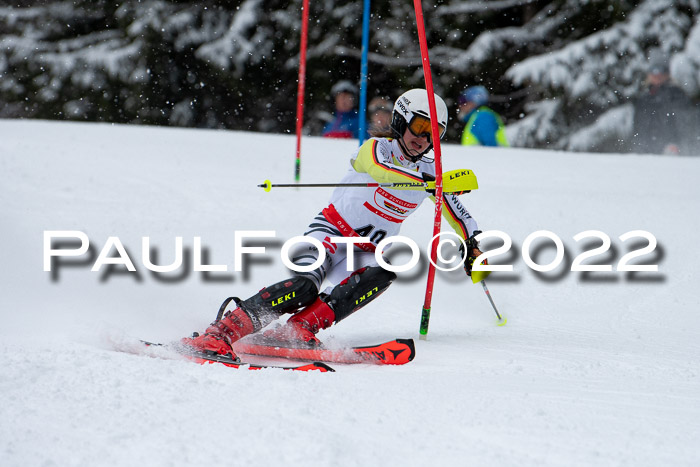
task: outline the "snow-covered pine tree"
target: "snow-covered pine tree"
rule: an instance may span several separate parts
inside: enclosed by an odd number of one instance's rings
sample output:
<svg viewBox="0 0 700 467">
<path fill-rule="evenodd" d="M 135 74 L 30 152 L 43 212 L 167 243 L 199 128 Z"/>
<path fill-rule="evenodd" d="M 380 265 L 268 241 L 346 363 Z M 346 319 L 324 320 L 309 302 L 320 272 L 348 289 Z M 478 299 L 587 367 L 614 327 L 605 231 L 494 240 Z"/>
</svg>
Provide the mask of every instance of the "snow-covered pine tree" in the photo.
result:
<svg viewBox="0 0 700 467">
<path fill-rule="evenodd" d="M 648 57 L 654 53 L 660 53 L 673 58 L 672 76 L 686 91 L 690 98 L 699 96 L 698 82 L 699 72 L 697 50 L 693 43 L 698 33 L 690 34 L 698 25 L 699 2 L 692 0 L 648 0 L 640 2 L 591 2 L 607 8 L 616 20 L 605 28 L 591 31 L 573 40 L 546 47 L 542 51 L 512 65 L 504 75 L 517 86 L 529 86 L 531 93 L 525 108 L 526 116 L 511 126 L 510 133 L 516 146 L 547 147 L 572 150 L 624 150 L 631 131 L 632 107 L 628 102 L 642 91 L 648 67 Z M 568 19 L 559 26 L 574 29 L 576 24 Z M 562 3 L 574 7 L 581 3 L 574 0 Z M 543 16 L 538 22 L 546 22 Z"/>
<path fill-rule="evenodd" d="M 170 0 L 127 0 L 119 3 L 102 0 L 46 0 L 42 2 L 15 1 L 11 7 L 0 7 L 0 116 L 95 120 L 280 132 L 293 132 L 302 0 Z M 629 101 L 641 88 L 649 52 L 659 49 L 670 55 L 672 74 L 692 96 L 700 96 L 700 51 L 699 0 L 439 0 L 423 3 L 436 91 L 444 97 L 454 118 L 458 94 L 468 85 L 483 84 L 491 91 L 493 108 L 505 116 L 512 145 L 582 150 L 597 149 L 623 149 L 620 143 L 631 124 Z M 307 73 L 307 123 L 319 112 L 332 110 L 329 88 L 339 79 L 359 80 L 362 0 L 312 0 Z M 372 2 L 369 60 L 369 96 L 384 95 L 394 98 L 406 89 L 424 85 L 412 2 Z M 446 141 L 457 141 L 462 125 L 453 118 Z"/>
<path fill-rule="evenodd" d="M 110 2 L 103 0 L 77 0 L 73 1 L 46 1 L 37 6 L 0 7 L 0 116 L 104 121 L 277 131 L 286 122 L 292 129 L 296 66 L 289 66 L 289 58 L 297 53 L 298 43 L 285 38 L 298 36 L 298 24 L 280 9 L 280 4 L 297 12 L 300 6 L 293 8 L 286 2 L 263 2 L 259 0 L 245 0 L 241 2 L 137 0 Z"/>
</svg>

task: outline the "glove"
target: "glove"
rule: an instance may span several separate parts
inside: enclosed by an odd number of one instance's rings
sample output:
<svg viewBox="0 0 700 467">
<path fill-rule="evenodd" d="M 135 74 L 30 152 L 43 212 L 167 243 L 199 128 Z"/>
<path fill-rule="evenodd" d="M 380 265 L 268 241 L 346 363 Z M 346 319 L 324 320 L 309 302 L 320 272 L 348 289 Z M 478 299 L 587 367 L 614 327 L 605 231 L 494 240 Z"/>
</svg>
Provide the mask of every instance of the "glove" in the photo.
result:
<svg viewBox="0 0 700 467">
<path fill-rule="evenodd" d="M 464 244 L 460 245 L 459 251 L 462 256 L 464 269 L 467 275 L 471 276 L 473 264 L 477 257 L 482 253 L 479 249 L 479 244 L 475 237 L 482 232 L 477 230 L 473 232 L 472 236 L 467 239 L 465 243 L 468 250 L 465 252 Z M 484 265 L 488 264 L 487 260 L 483 260 Z"/>
<path fill-rule="evenodd" d="M 421 174 L 424 181 L 427 182 L 435 181 L 436 180 L 435 176 L 425 172 Z M 430 189 L 426 188 L 426 193 L 427 191 L 430 195 L 435 196 L 435 189 Z"/>
<path fill-rule="evenodd" d="M 425 182 L 431 182 L 436 180 L 436 177 L 428 173 L 422 172 L 422 177 Z M 470 190 L 464 190 L 466 191 L 452 192 L 448 193 L 442 192 L 445 194 L 451 194 L 457 196 L 458 196 L 465 193 L 469 193 L 472 191 Z M 435 189 L 426 189 L 427 192 L 433 196 L 435 196 Z"/>
</svg>

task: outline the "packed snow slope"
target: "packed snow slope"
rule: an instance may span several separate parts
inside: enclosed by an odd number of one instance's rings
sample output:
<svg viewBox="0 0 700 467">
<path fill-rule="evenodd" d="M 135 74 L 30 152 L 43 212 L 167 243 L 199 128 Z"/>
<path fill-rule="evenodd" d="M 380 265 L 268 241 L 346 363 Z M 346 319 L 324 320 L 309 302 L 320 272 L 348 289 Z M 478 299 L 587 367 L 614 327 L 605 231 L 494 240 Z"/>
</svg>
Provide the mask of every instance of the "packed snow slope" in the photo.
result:
<svg viewBox="0 0 700 467">
<path fill-rule="evenodd" d="M 279 257 L 282 243 L 301 232 L 326 203 L 331 189 L 273 189 L 269 194 L 255 186 L 267 179 L 277 183 L 293 182 L 294 136 L 237 132 L 49 122 L 1 120 L 0 127 L 1 284 L 0 305 L 0 465 L 10 466 L 360 466 L 379 465 L 622 466 L 700 466 L 700 326 L 699 247 L 700 159 L 464 147 L 443 143 L 444 169 L 468 168 L 477 174 L 481 188 L 460 197 L 484 230 L 498 230 L 510 236 L 514 245 L 492 262 L 513 265 L 513 272 L 494 273 L 486 282 L 508 325 L 499 327 L 482 288 L 469 282 L 461 269 L 437 274 L 428 341 L 417 340 L 426 279 L 425 251 L 432 232 L 433 203 L 424 204 L 401 230 L 423 249 L 421 264 L 401 276 L 381 298 L 319 336 L 327 342 L 361 345 L 402 337 L 416 338 L 417 356 L 412 363 L 401 367 L 336 366 L 336 373 L 231 370 L 226 367 L 136 356 L 112 351 L 113 343 L 134 337 L 168 342 L 202 329 L 214 318 L 220 301 L 231 295 L 245 297 L 289 275 Z M 302 182 L 338 182 L 357 142 L 304 138 Z M 82 256 L 61 258 L 44 272 L 44 231 L 80 231 L 88 237 L 91 248 Z M 623 242 L 619 236 L 638 229 L 651 233 L 659 244 L 628 264 L 658 264 L 658 272 L 622 272 L 617 270 L 621 257 L 650 243 L 640 236 Z M 610 237 L 610 249 L 582 264 L 612 265 L 611 272 L 572 272 L 576 257 L 603 244 L 593 236 L 576 242 L 573 236 L 593 229 Z M 235 271 L 235 231 L 272 231 L 276 237 L 246 241 L 247 246 L 264 246 L 267 252 L 249 256 L 242 271 Z M 537 272 L 523 260 L 523 250 L 539 265 L 556 261 L 554 241 L 541 237 L 524 249 L 528 235 L 543 229 L 561 239 L 564 257 L 551 272 Z M 183 237 L 184 265 L 171 273 L 153 273 L 143 265 L 142 237 L 150 238 L 151 262 L 165 266 L 176 260 L 176 237 Z M 119 256 L 113 237 L 117 237 L 137 272 L 103 262 Z M 201 242 L 201 263 L 227 269 L 213 272 L 194 272 L 195 237 Z M 405 252 L 394 257 L 395 265 L 409 260 Z M 65 242 L 53 248 L 78 248 Z"/>
</svg>

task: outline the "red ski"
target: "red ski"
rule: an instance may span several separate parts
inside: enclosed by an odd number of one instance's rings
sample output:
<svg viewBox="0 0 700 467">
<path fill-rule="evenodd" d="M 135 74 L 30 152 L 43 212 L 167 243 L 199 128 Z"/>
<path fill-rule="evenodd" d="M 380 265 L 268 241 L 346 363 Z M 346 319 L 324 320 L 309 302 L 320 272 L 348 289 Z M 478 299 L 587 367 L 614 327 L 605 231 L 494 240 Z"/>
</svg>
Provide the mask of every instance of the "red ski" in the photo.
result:
<svg viewBox="0 0 700 467">
<path fill-rule="evenodd" d="M 305 365 L 295 366 L 284 366 L 255 364 L 242 361 L 239 359 L 234 360 L 229 357 L 217 355 L 215 356 L 201 354 L 203 355 L 182 354 L 185 358 L 199 364 L 211 364 L 218 363 L 235 369 L 244 368 L 250 370 L 257 370 L 269 368 L 273 368 L 296 371 L 309 371 L 334 372 L 334 369 L 322 362 L 313 362 Z"/>
<path fill-rule="evenodd" d="M 113 346 L 115 350 L 136 355 L 140 355 L 164 359 L 175 359 L 182 358 L 200 364 L 221 364 L 230 368 L 256 370 L 271 368 L 296 371 L 309 371 L 334 372 L 335 370 L 323 362 L 314 362 L 307 364 L 294 366 L 259 364 L 245 361 L 238 358 L 234 359 L 229 356 L 208 353 L 185 347 L 176 343 L 170 344 L 153 343 L 141 340 L 136 343 L 128 343 L 122 342 Z"/>
<path fill-rule="evenodd" d="M 351 364 L 361 363 L 372 364 L 402 365 L 412 361 L 415 356 L 415 346 L 412 339 L 398 339 L 376 345 L 345 348 L 338 349 L 321 347 L 293 347 L 279 341 L 262 338 L 255 336 L 254 340 L 244 339 L 233 344 L 233 349 L 236 354 L 281 358 L 306 361 Z"/>
</svg>

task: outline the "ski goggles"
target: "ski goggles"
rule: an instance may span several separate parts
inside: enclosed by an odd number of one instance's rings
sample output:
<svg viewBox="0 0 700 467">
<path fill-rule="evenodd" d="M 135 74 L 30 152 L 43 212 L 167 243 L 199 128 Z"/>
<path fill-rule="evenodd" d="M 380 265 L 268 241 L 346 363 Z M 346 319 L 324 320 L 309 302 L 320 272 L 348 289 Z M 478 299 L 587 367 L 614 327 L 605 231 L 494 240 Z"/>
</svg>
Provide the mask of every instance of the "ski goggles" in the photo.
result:
<svg viewBox="0 0 700 467">
<path fill-rule="evenodd" d="M 408 128 L 413 135 L 419 137 L 426 137 L 430 141 L 432 141 L 432 127 L 430 119 L 419 115 L 414 115 L 408 125 Z M 440 139 L 442 138 L 445 132 L 445 128 L 439 124 L 438 126 L 440 134 L 439 135 Z"/>
</svg>

